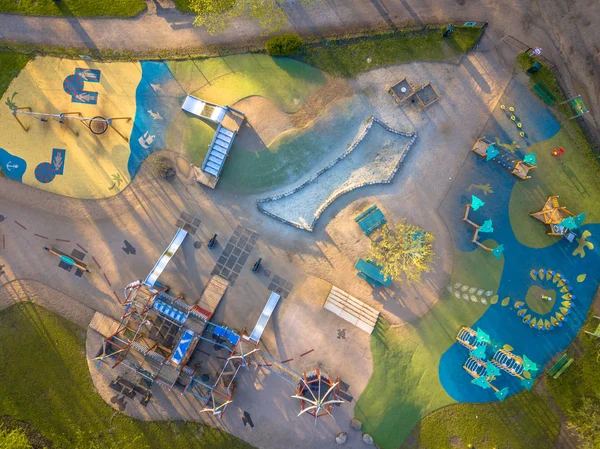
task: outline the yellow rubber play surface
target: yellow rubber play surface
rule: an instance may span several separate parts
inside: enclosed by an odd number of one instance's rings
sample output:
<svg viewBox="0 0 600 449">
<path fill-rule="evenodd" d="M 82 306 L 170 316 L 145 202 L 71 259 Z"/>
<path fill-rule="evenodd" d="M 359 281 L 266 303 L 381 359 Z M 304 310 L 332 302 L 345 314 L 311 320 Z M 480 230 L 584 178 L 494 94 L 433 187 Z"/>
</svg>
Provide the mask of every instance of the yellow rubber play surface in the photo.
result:
<svg viewBox="0 0 600 449">
<path fill-rule="evenodd" d="M 131 149 L 127 140 L 131 134 L 136 108 L 135 94 L 142 75 L 139 63 L 100 63 L 41 57 L 30 62 L 12 83 L 2 99 L 0 110 L 0 148 L 4 149 L 1 169 L 8 177 L 18 180 L 20 173 L 22 182 L 41 189 L 68 196 L 80 198 L 104 198 L 118 193 L 130 183 L 130 176 L 127 167 Z M 113 125 L 118 131 L 110 128 L 102 135 L 94 135 L 87 126 L 89 122 L 72 119 L 64 119 L 61 125 L 58 117 L 23 114 L 17 114 L 23 128 L 12 114 L 11 107 L 29 108 L 34 112 L 47 114 L 78 113 L 85 118 L 101 117 L 108 118 L 128 117 L 132 120 L 115 120 Z M 67 93 L 66 89 L 71 89 L 75 83 L 75 95 Z M 18 111 L 30 112 L 27 108 Z"/>
<path fill-rule="evenodd" d="M 243 54 L 223 57 L 184 61 L 151 61 L 102 63 L 91 61 L 39 57 L 30 62 L 12 82 L 3 97 L 0 107 L 0 169 L 8 178 L 45 190 L 67 196 L 86 199 L 95 199 L 113 196 L 126 188 L 150 153 L 162 149 L 169 149 L 180 153 L 193 164 L 201 164 L 214 130 L 206 123 L 181 111 L 181 106 L 187 94 L 200 95 L 203 99 L 223 105 L 232 105 L 246 98 L 261 98 L 281 114 L 293 114 L 302 108 L 310 97 L 327 84 L 327 77 L 317 69 L 293 60 L 262 55 Z M 106 131 L 94 134 L 90 128 L 90 119 L 100 117 Z M 268 141 L 299 124 L 290 123 L 288 127 L 278 127 Z M 242 104 L 252 117 L 252 104 Z M 194 132 L 199 126 L 205 132 L 200 136 Z M 109 127 L 104 119 L 113 119 Z M 261 120 L 270 120 L 258 113 Z"/>
</svg>

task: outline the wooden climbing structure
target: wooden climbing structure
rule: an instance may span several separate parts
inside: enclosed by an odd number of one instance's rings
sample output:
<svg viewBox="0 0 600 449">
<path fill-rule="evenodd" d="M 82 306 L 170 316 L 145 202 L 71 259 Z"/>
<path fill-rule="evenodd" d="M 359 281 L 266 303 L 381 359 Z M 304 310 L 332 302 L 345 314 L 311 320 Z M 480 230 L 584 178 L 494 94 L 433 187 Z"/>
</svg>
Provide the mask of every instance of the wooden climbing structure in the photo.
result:
<svg viewBox="0 0 600 449">
<path fill-rule="evenodd" d="M 540 221 L 548 226 L 548 230 L 547 235 L 564 237 L 571 241 L 574 239 L 575 235 L 570 229 L 578 226 L 582 223 L 585 217 L 584 214 L 576 216 L 565 207 L 559 204 L 559 196 L 550 196 L 545 203 L 542 210 L 530 214 L 530 216 Z M 569 221 L 574 222 L 569 228 Z"/>
<path fill-rule="evenodd" d="M 495 144 L 485 137 L 480 137 L 475 143 L 472 149 L 473 152 L 483 157 L 488 161 L 494 161 L 503 167 L 512 174 L 521 179 L 527 179 L 531 178 L 529 172 L 537 167 L 537 165 L 532 164 L 518 158 L 516 154 L 510 152 Z"/>
<path fill-rule="evenodd" d="M 472 205 L 470 203 L 465 206 L 465 211 L 463 217 L 463 221 L 465 222 L 474 228 L 474 233 L 471 241 L 478 246 L 483 249 L 487 251 L 492 251 L 492 249 L 485 245 L 479 242 L 479 232 L 482 226 L 475 223 L 469 219 L 469 214 L 471 210 Z"/>
</svg>

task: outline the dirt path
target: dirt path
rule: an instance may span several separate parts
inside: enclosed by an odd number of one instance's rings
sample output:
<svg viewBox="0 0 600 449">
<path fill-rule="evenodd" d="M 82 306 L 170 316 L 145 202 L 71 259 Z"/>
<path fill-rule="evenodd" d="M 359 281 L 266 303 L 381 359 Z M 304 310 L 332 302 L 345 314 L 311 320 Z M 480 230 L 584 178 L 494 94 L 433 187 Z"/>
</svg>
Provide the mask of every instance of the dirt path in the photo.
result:
<svg viewBox="0 0 600 449">
<path fill-rule="evenodd" d="M 597 128 L 600 120 L 600 80 L 596 75 L 600 70 L 600 28 L 592 26 L 600 21 L 600 3 L 593 0 L 557 0 L 550 2 L 542 0 L 508 0 L 504 2 L 489 0 L 324 0 L 310 9 L 290 0 L 283 7 L 289 21 L 286 31 L 294 31 L 306 36 L 318 36 L 377 26 L 391 29 L 404 24 L 441 23 L 451 21 L 458 23 L 467 20 L 487 21 L 490 25 L 487 32 L 497 41 L 506 35 L 511 35 L 529 45 L 542 47 L 545 56 L 557 63 L 569 89 L 575 92 L 575 87 L 590 101 L 591 114 L 586 119 Z M 231 45 L 242 46 L 246 43 L 265 40 L 256 24 L 243 19 L 236 20 L 227 32 L 211 37 L 204 30 L 192 27 L 193 16 L 182 13 L 171 6 L 165 7 L 155 0 L 148 0 L 148 11 L 134 19 L 86 19 L 0 15 L 0 40 L 60 46 L 88 47 L 94 49 L 149 50 L 194 48 L 217 45 Z M 583 86 L 586 92 L 580 91 Z"/>
</svg>

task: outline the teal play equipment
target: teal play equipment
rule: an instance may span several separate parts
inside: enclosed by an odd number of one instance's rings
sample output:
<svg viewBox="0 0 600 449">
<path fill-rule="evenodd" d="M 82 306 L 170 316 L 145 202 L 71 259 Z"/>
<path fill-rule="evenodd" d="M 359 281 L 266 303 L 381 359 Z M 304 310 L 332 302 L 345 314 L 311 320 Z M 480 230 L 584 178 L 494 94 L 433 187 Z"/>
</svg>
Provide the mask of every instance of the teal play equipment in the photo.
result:
<svg viewBox="0 0 600 449">
<path fill-rule="evenodd" d="M 508 387 L 499 389 L 492 382 L 501 376 L 502 371 L 520 379 L 520 384 L 529 391 L 533 387 L 535 374 L 538 370 L 537 364 L 524 355 L 520 357 L 512 352 L 513 348 L 491 339 L 489 335 L 478 327 L 476 331 L 463 325 L 459 330 L 456 339 L 460 344 L 469 350 L 469 356 L 463 365 L 464 370 L 474 379 L 470 382 L 484 389 L 492 388 L 498 400 L 503 401 L 509 393 Z"/>
</svg>

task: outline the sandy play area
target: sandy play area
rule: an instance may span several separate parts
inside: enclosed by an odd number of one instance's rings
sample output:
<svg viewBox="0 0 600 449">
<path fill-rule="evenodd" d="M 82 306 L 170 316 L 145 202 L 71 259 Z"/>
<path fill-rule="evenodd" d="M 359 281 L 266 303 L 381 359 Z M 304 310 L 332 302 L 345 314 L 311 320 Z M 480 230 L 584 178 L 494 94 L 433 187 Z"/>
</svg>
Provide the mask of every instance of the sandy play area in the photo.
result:
<svg viewBox="0 0 600 449">
<path fill-rule="evenodd" d="M 300 229 L 312 231 L 316 222 L 325 209 L 339 197 L 360 187 L 381 183 L 389 183 L 398 169 L 401 162 L 407 154 L 416 137 L 415 133 L 405 133 L 389 128 L 383 123 L 369 117 L 362 123 L 354 140 L 347 149 L 325 167 L 319 168 L 313 176 L 303 183 L 282 194 L 258 200 L 257 204 L 260 211 Z"/>
</svg>

